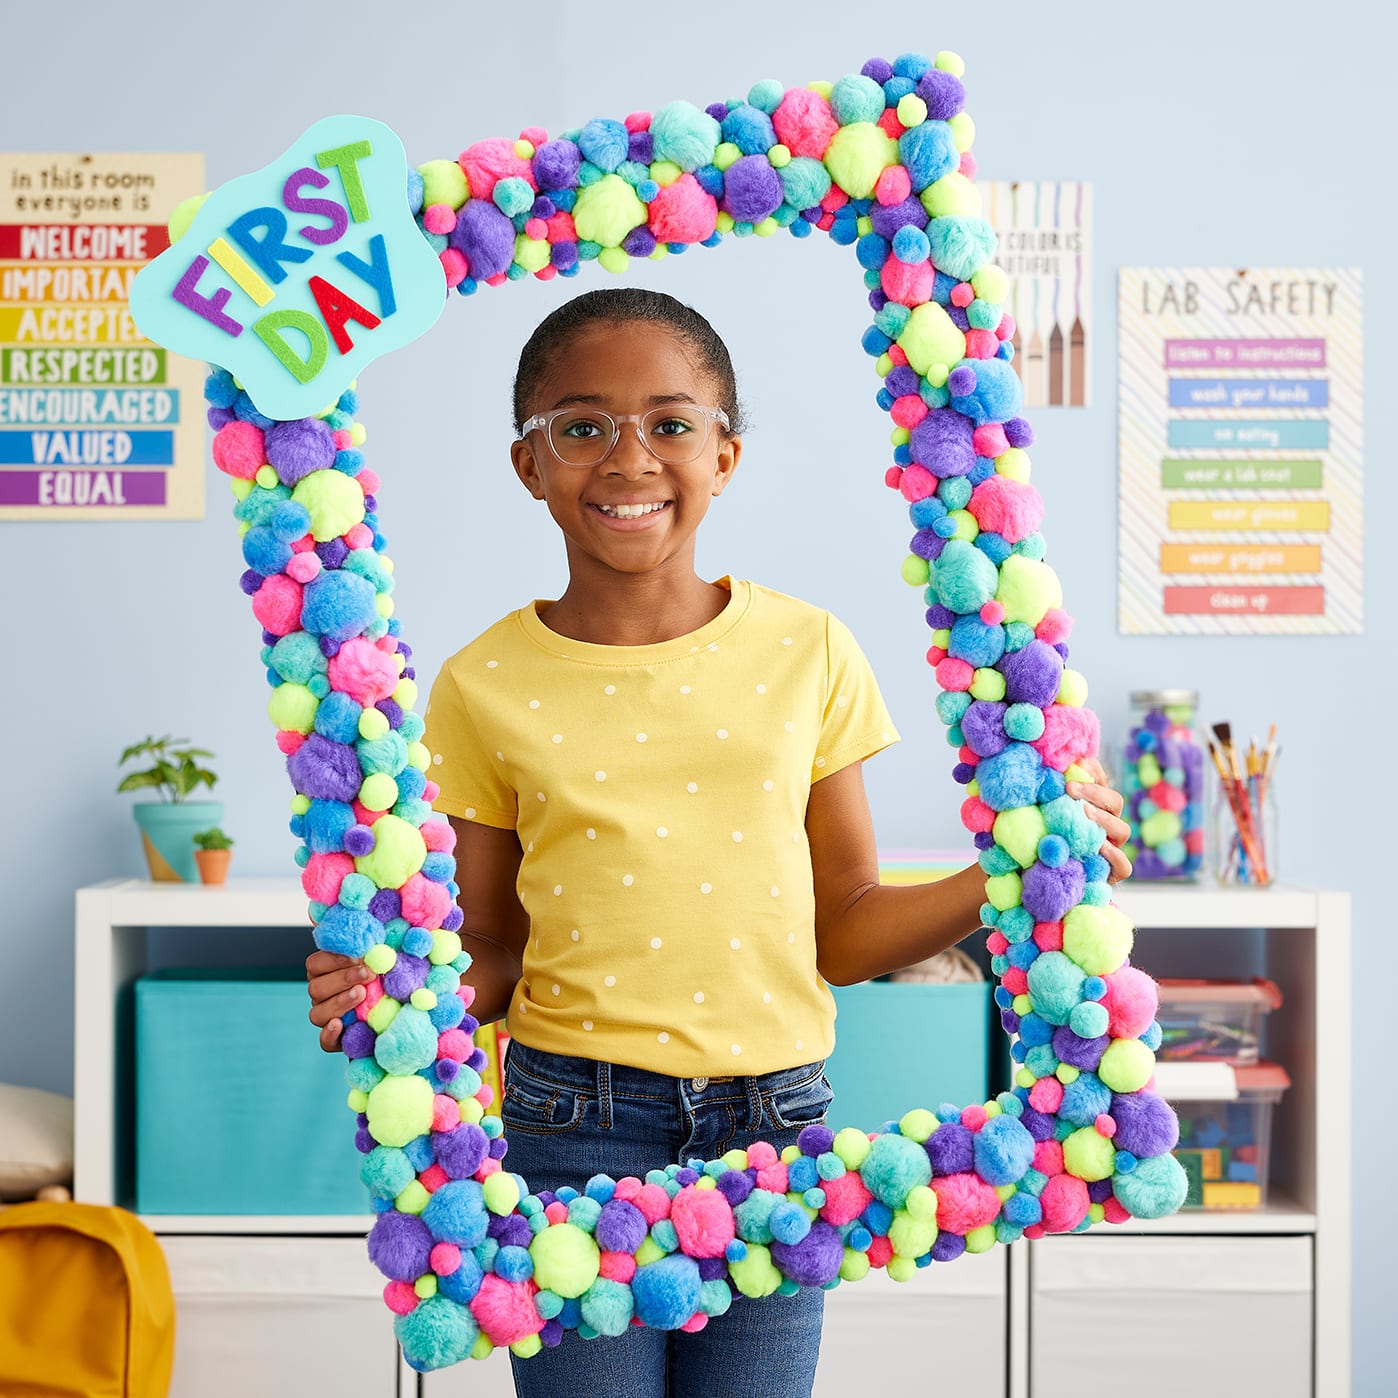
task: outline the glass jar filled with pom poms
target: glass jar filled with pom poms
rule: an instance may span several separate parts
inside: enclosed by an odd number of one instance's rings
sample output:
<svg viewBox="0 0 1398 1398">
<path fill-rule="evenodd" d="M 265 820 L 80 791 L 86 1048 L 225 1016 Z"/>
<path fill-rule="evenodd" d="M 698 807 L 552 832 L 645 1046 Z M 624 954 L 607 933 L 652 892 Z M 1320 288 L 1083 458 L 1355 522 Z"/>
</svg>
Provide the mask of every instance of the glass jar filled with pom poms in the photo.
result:
<svg viewBox="0 0 1398 1398">
<path fill-rule="evenodd" d="M 1131 694 L 1129 727 L 1122 755 L 1122 790 L 1125 801 L 1123 816 L 1132 828 L 1126 851 L 1134 866 L 1134 878 L 1145 880 L 1195 880 L 1203 869 L 1205 847 L 1205 751 L 1197 726 L 1198 694 L 1194 691 L 1182 689 L 1139 690 Z"/>
</svg>

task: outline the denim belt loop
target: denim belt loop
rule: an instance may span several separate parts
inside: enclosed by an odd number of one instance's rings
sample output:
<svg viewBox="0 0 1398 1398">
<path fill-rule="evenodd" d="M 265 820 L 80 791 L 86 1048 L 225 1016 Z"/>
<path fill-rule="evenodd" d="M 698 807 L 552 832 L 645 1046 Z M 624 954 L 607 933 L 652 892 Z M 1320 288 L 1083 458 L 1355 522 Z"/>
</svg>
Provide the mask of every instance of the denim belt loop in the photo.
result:
<svg viewBox="0 0 1398 1398">
<path fill-rule="evenodd" d="M 613 1123 L 613 1108 L 610 1065 L 607 1061 L 598 1061 L 597 1084 L 599 1108 L 599 1124 L 602 1129 L 611 1130 Z"/>
<path fill-rule="evenodd" d="M 758 1085 L 758 1079 L 753 1076 L 748 1076 L 743 1079 L 746 1088 L 749 1112 L 749 1119 L 746 1130 L 755 1131 L 760 1127 L 762 1120 L 762 1100 Z"/>
</svg>

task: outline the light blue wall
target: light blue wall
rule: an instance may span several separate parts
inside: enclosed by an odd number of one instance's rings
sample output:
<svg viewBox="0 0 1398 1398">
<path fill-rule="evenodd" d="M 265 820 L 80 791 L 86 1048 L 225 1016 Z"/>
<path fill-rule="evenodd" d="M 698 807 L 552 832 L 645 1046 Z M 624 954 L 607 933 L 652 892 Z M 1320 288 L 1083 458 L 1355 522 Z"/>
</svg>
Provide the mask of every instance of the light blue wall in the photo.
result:
<svg viewBox="0 0 1398 1398">
<path fill-rule="evenodd" d="M 454 155 L 471 140 L 656 106 L 679 95 L 705 104 L 771 74 L 791 84 L 856 68 L 869 54 L 952 47 L 965 55 L 982 171 L 989 177 L 1084 179 L 1096 186 L 1094 408 L 1037 413 L 1036 481 L 1046 498 L 1050 553 L 1080 624 L 1073 644 L 1108 734 L 1120 733 L 1128 690 L 1154 684 L 1198 686 L 1206 714 L 1255 730 L 1276 719 L 1285 740 L 1283 862 L 1286 878 L 1354 890 L 1356 971 L 1378 995 L 1371 966 L 1391 964 L 1390 857 L 1369 791 L 1383 769 L 1362 758 L 1357 738 L 1393 668 L 1365 639 L 1124 639 L 1115 634 L 1115 269 L 1121 265 L 1360 265 L 1367 280 L 1368 519 L 1391 518 L 1398 501 L 1378 445 L 1392 438 L 1398 355 L 1393 346 L 1392 9 L 1366 0 L 1180 3 L 1165 7 L 1102 2 L 923 8 L 921 21 L 866 19 L 871 5 L 714 3 L 652 23 L 644 7 L 597 7 L 538 0 L 502 35 L 498 7 L 286 3 L 12 6 L 0 31 L 1 145 L 14 150 L 204 150 L 210 185 L 266 162 L 317 116 L 359 109 L 394 125 L 414 160 Z M 240 568 L 223 486 L 210 469 L 210 517 L 196 523 L 0 524 L 0 554 L 12 632 L 4 660 L 0 1077 L 65 1090 L 71 1081 L 69 954 L 73 887 L 137 869 L 139 853 L 125 798 L 111 795 L 118 749 L 147 731 L 187 733 L 217 749 L 239 873 L 289 873 L 292 842 L 281 824 L 288 791 L 265 719 L 257 632 L 234 582 Z M 872 656 L 906 742 L 868 770 L 880 836 L 885 846 L 962 845 L 946 751 L 936 731 L 919 605 L 896 572 L 909 526 L 882 486 L 886 425 L 858 339 L 868 316 L 853 259 L 821 238 L 793 248 L 784 240 L 689 253 L 645 276 L 708 311 L 731 342 L 755 423 L 739 480 L 711 514 L 700 562 L 709 573 L 744 573 L 838 610 Z M 402 577 L 397 602 L 424 673 L 505 609 L 559 588 L 562 556 L 545 517 L 514 481 L 506 461 L 508 368 L 529 327 L 575 284 L 520 283 L 453 305 L 428 342 L 374 367 L 364 405 L 371 463 L 385 475 L 381 512 Z M 1393 1194 L 1383 1163 L 1398 1151 L 1393 1114 L 1370 1106 L 1367 1074 L 1390 1053 L 1376 1016 L 1356 1020 L 1355 1393 L 1386 1392 L 1382 1237 L 1395 1237 Z M 1352 690 L 1338 744 L 1323 733 L 1341 690 Z M 1388 618 L 1371 602 L 1370 633 Z"/>
</svg>

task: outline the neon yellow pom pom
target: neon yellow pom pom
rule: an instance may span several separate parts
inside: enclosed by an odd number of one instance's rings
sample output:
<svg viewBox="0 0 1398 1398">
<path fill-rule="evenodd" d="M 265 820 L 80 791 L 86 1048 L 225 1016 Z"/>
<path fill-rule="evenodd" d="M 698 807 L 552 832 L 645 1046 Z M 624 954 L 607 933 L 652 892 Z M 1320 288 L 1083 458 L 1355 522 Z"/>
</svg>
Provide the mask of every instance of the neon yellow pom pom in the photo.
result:
<svg viewBox="0 0 1398 1398">
<path fill-rule="evenodd" d="M 481 1331 L 470 1352 L 470 1359 L 477 1361 L 485 1360 L 493 1353 L 495 1346 L 486 1333 Z"/>
<path fill-rule="evenodd" d="M 748 1168 L 748 1158 L 746 1150 L 739 1148 L 734 1148 L 724 1154 L 721 1158 L 727 1168 L 733 1170 L 742 1170 Z"/>
<path fill-rule="evenodd" d="M 325 542 L 343 535 L 354 525 L 363 521 L 365 510 L 365 499 L 363 491 L 354 478 L 334 469 L 324 469 L 312 472 L 301 479 L 293 489 L 291 498 L 306 509 L 310 516 L 310 531 L 315 542 Z"/>
<path fill-rule="evenodd" d="M 920 199 L 925 210 L 933 217 L 953 216 L 960 217 L 980 217 L 982 212 L 982 198 L 977 186 L 958 171 L 954 171 L 929 185 L 921 192 Z"/>
<path fill-rule="evenodd" d="M 735 144 L 731 142 L 721 142 L 715 149 L 711 163 L 720 171 L 725 171 L 743 156 L 741 149 Z"/>
<path fill-rule="evenodd" d="M 875 363 L 875 369 L 877 374 L 881 377 L 886 377 L 891 371 L 894 366 L 892 359 L 887 353 L 879 355 Z"/>
<path fill-rule="evenodd" d="M 836 1132 L 832 1149 L 848 1170 L 857 1170 L 862 1165 L 870 1150 L 871 1143 L 865 1133 L 855 1128 L 848 1127 Z"/>
<path fill-rule="evenodd" d="M 368 1094 L 360 1089 L 352 1089 L 347 1095 L 347 1105 L 351 1111 L 358 1113 L 363 1111 L 368 1102 Z"/>
<path fill-rule="evenodd" d="M 780 1158 L 783 1163 L 790 1164 L 801 1157 L 801 1151 L 798 1145 L 793 1144 L 783 1148 Z"/>
<path fill-rule="evenodd" d="M 1027 1068 L 1021 1067 L 1015 1071 L 1015 1086 L 1031 1089 L 1037 1080 L 1035 1074 Z"/>
<path fill-rule="evenodd" d="M 1027 868 L 1036 862 L 1038 845 L 1047 832 L 1046 820 L 1038 806 L 1028 806 L 1000 812 L 995 819 L 992 831 L 995 841 L 1007 851 L 1021 867 Z"/>
<path fill-rule="evenodd" d="M 237 501 L 242 502 L 250 495 L 255 486 L 254 481 L 238 477 L 230 477 L 229 482 L 229 488 Z"/>
<path fill-rule="evenodd" d="M 910 429 L 900 426 L 891 430 L 889 440 L 895 447 L 906 444 L 910 441 L 911 436 Z"/>
<path fill-rule="evenodd" d="M 1106 976 L 1119 969 L 1131 951 L 1134 939 L 1134 929 L 1130 920 L 1118 906 L 1111 904 L 1096 905 L 1080 904 L 1069 911 L 1064 918 L 1063 951 L 1089 975 Z"/>
<path fill-rule="evenodd" d="M 909 1111 L 899 1121 L 900 1134 L 919 1143 L 925 1143 L 938 1127 L 939 1121 L 930 1110 L 918 1108 Z"/>
<path fill-rule="evenodd" d="M 1080 1070 L 1071 1064 L 1059 1063 L 1055 1069 L 1055 1075 L 1063 1085 L 1067 1086 L 1076 1081 L 1080 1075 Z"/>
<path fill-rule="evenodd" d="M 927 118 L 928 111 L 925 101 L 914 93 L 907 93 L 899 100 L 896 110 L 900 123 L 905 127 L 911 128 L 922 124 Z"/>
<path fill-rule="evenodd" d="M 699 1190 L 717 1189 L 717 1180 L 708 1175 L 703 1175 L 695 1182 L 695 1188 Z"/>
<path fill-rule="evenodd" d="M 682 176 L 684 170 L 678 165 L 669 161 L 656 161 L 651 163 L 649 170 L 650 178 L 658 185 L 663 188 L 673 184 Z"/>
<path fill-rule="evenodd" d="M 916 1217 L 902 1210 L 897 1210 L 889 1227 L 888 1237 L 897 1258 L 913 1259 L 929 1251 L 936 1237 L 937 1231 L 935 1221 Z"/>
<path fill-rule="evenodd" d="M 968 783 L 965 789 L 968 797 L 978 796 L 980 793 L 979 781 L 974 779 Z"/>
<path fill-rule="evenodd" d="M 520 1195 L 518 1183 L 512 1175 L 504 1171 L 499 1171 L 488 1176 L 482 1184 L 482 1193 L 487 1209 L 498 1216 L 509 1215 L 519 1203 Z"/>
<path fill-rule="evenodd" d="M 396 965 L 397 953 L 391 946 L 381 943 L 370 948 L 365 954 L 363 958 L 366 967 L 377 975 L 387 974 Z"/>
<path fill-rule="evenodd" d="M 671 255 L 669 248 L 665 243 L 657 243 L 647 256 L 647 260 L 657 261 L 665 259 Z"/>
<path fill-rule="evenodd" d="M 265 489 L 271 489 L 279 484 L 279 479 L 274 468 L 267 463 L 258 468 L 255 478 L 256 484 Z"/>
<path fill-rule="evenodd" d="M 548 240 L 532 238 L 521 232 L 515 239 L 514 261 L 530 273 L 536 272 L 549 264 L 551 248 Z"/>
<path fill-rule="evenodd" d="M 408 750 L 408 762 L 415 770 L 426 771 L 431 764 L 431 752 L 423 743 L 416 742 L 409 745 Z"/>
<path fill-rule="evenodd" d="M 1088 690 L 1085 676 L 1079 671 L 1066 667 L 1062 673 L 1057 698 L 1058 704 L 1074 707 L 1082 707 L 1087 701 Z"/>
<path fill-rule="evenodd" d="M 974 516 L 966 509 L 958 509 L 949 512 L 948 517 L 954 522 L 957 532 L 951 537 L 973 542 L 980 532 L 978 523 Z"/>
<path fill-rule="evenodd" d="M 398 785 L 388 773 L 373 773 L 366 777 L 360 786 L 359 799 L 361 804 L 371 811 L 388 811 L 399 799 Z"/>
<path fill-rule="evenodd" d="M 1019 621 L 1035 628 L 1048 610 L 1062 606 L 1062 585 L 1053 570 L 1045 563 L 1012 553 L 1001 565 L 996 598 L 1004 606 L 1006 622 Z"/>
<path fill-rule="evenodd" d="M 994 702 L 998 702 L 1004 698 L 1006 691 L 1005 677 L 997 670 L 988 667 L 975 670 L 969 692 L 976 699 Z"/>
<path fill-rule="evenodd" d="M 419 1298 L 428 1299 L 436 1295 L 438 1287 L 438 1281 L 436 1276 L 430 1272 L 422 1275 L 414 1283 L 414 1290 Z"/>
<path fill-rule="evenodd" d="M 425 1079 L 414 1074 L 409 1076 L 384 1078 L 370 1091 L 366 1108 L 369 1133 L 379 1144 L 400 1147 L 431 1129 L 434 1096 L 432 1085 Z"/>
<path fill-rule="evenodd" d="M 395 1199 L 395 1206 L 400 1212 L 418 1215 L 425 1209 L 432 1196 L 419 1180 L 413 1179 Z"/>
<path fill-rule="evenodd" d="M 985 897 L 1000 912 L 1020 905 L 1022 893 L 1022 881 L 1019 872 L 1011 872 L 986 879 Z"/>
<path fill-rule="evenodd" d="M 963 154 L 970 149 L 974 142 L 975 132 L 974 122 L 968 112 L 962 111 L 949 118 L 947 123 L 958 151 Z"/>
<path fill-rule="evenodd" d="M 509 1348 L 511 1352 L 522 1359 L 529 1359 L 541 1352 L 543 1345 L 539 1334 L 535 1333 L 524 1337 L 510 1344 Z"/>
<path fill-rule="evenodd" d="M 348 428 L 351 445 L 357 447 L 362 446 L 367 438 L 367 432 L 362 422 L 351 422 Z"/>
<path fill-rule="evenodd" d="M 390 725 L 386 716 L 378 708 L 370 707 L 363 710 L 359 717 L 357 727 L 361 738 L 372 741 L 382 737 L 389 731 Z"/>
<path fill-rule="evenodd" d="M 1094 1224 L 1102 1222 L 1105 1218 L 1105 1209 L 1103 1205 L 1098 1203 L 1092 1203 L 1089 1207 L 1089 1220 Z"/>
<path fill-rule="evenodd" d="M 1098 1076 L 1113 1092 L 1128 1093 L 1140 1090 L 1149 1080 L 1154 1070 L 1155 1054 L 1139 1039 L 1123 1039 L 1113 1040 L 1104 1053 L 1098 1068 Z"/>
<path fill-rule="evenodd" d="M 861 237 L 866 236 L 873 231 L 872 219 L 869 216 L 865 215 L 857 218 L 856 223 L 856 232 Z"/>
<path fill-rule="evenodd" d="M 918 373 L 930 376 L 934 365 L 942 370 L 942 383 L 945 383 L 947 366 L 958 364 L 965 354 L 965 337 L 939 303 L 930 301 L 914 308 L 897 342 L 907 357 L 909 365 Z"/>
<path fill-rule="evenodd" d="M 355 859 L 356 871 L 368 875 L 382 888 L 399 888 L 407 879 L 420 870 L 427 853 L 421 833 L 416 826 L 394 815 L 384 815 L 375 822 L 372 828 L 375 838 L 374 850 Z"/>
<path fill-rule="evenodd" d="M 367 1022 L 376 1033 L 381 1033 L 388 1028 L 401 1009 L 401 1003 L 392 997 L 383 995 L 365 1017 Z"/>
<path fill-rule="evenodd" d="M 1111 1176 L 1115 1169 L 1115 1148 L 1111 1140 L 1102 1136 L 1093 1125 L 1075 1130 L 1063 1143 L 1064 1164 L 1068 1172 L 1090 1182 L 1105 1179 Z"/>
<path fill-rule="evenodd" d="M 1015 996 L 1012 1002 L 1012 1009 L 1022 1017 L 1024 1015 L 1032 1011 L 1033 1005 L 1030 997 L 1026 994 L 1021 994 Z"/>
<path fill-rule="evenodd" d="M 579 1297 L 598 1279 L 600 1263 L 599 1249 L 591 1234 L 575 1224 L 565 1222 L 552 1225 L 535 1235 L 528 1248 L 534 1263 L 533 1279 L 538 1286 L 552 1291 L 565 1298 Z"/>
<path fill-rule="evenodd" d="M 311 803 L 310 798 L 301 793 L 297 793 L 291 798 L 290 805 L 291 812 L 298 815 L 306 813 L 310 809 Z"/>
<path fill-rule="evenodd" d="M 433 945 L 428 954 L 429 963 L 436 965 L 450 964 L 462 952 L 462 944 L 460 936 L 457 932 L 440 927 L 432 932 Z"/>
<path fill-rule="evenodd" d="M 950 639 L 950 628 L 938 628 L 932 632 L 932 636 L 931 641 L 932 645 L 945 649 L 948 647 Z"/>
<path fill-rule="evenodd" d="M 610 172 L 595 183 L 580 190 L 573 209 L 573 219 L 579 238 L 599 243 L 604 249 L 618 247 L 630 231 L 646 222 L 648 210 L 631 185 L 619 175 Z"/>
<path fill-rule="evenodd" d="M 784 1278 L 772 1261 L 770 1251 L 766 1246 L 748 1242 L 746 1255 L 743 1259 L 728 1263 L 729 1277 L 742 1294 L 753 1299 L 773 1295 Z"/>
<path fill-rule="evenodd" d="M 732 232 L 735 221 L 731 214 L 727 213 L 726 211 L 720 210 L 716 218 L 716 231 L 724 236 Z"/>
<path fill-rule="evenodd" d="M 867 1254 L 856 1249 L 845 1247 L 839 1271 L 840 1278 L 845 1281 L 859 1281 L 869 1274 L 871 1265 Z"/>
<path fill-rule="evenodd" d="M 824 162 L 835 183 L 853 199 L 869 198 L 873 195 L 878 178 L 884 169 L 898 162 L 898 144 L 874 123 L 858 122 L 842 127 L 834 134 L 824 156 Z"/>
<path fill-rule="evenodd" d="M 901 566 L 901 573 L 905 582 L 912 586 L 923 587 L 927 585 L 930 575 L 930 566 L 927 560 L 915 554 L 910 554 L 905 557 Z"/>
<path fill-rule="evenodd" d="M 990 1251 L 996 1243 L 996 1233 L 993 1225 L 985 1225 L 969 1231 L 965 1236 L 967 1253 L 974 1254 L 980 1254 Z"/>
<path fill-rule="evenodd" d="M 419 696 L 418 687 L 414 679 L 404 677 L 399 680 L 392 693 L 393 700 L 402 708 L 409 710 L 415 707 Z"/>
<path fill-rule="evenodd" d="M 934 67 L 959 78 L 963 76 L 965 71 L 965 65 L 963 59 L 956 52 L 949 50 L 939 51 L 934 60 Z"/>
<path fill-rule="evenodd" d="M 789 148 L 779 143 L 768 149 L 767 158 L 774 168 L 783 168 L 789 164 L 792 157 Z"/>
<path fill-rule="evenodd" d="M 1003 1110 L 998 1101 L 992 1100 L 982 1104 L 988 1120 L 993 1119 L 1002 1114 Z"/>
<path fill-rule="evenodd" d="M 469 1124 L 479 1124 L 485 1114 L 485 1108 L 473 1097 L 461 1099 L 460 1105 L 461 1111 L 461 1120 Z"/>
<path fill-rule="evenodd" d="M 437 1005 L 437 997 L 435 992 L 425 987 L 420 987 L 412 992 L 410 996 L 410 1004 L 415 1008 L 425 1012 L 431 1011 Z"/>
<path fill-rule="evenodd" d="M 987 264 L 974 274 L 970 281 L 978 299 L 991 303 L 1000 304 L 1005 300 L 1009 292 L 1009 278 L 1002 268 L 994 264 Z"/>
<path fill-rule="evenodd" d="M 657 1243 L 653 1237 L 648 1235 L 636 1250 L 635 1255 L 638 1266 L 644 1266 L 660 1260 L 667 1255 L 662 1247 Z"/>
<path fill-rule="evenodd" d="M 268 715 L 279 730 L 308 734 L 312 731 L 320 700 L 307 688 L 301 684 L 285 682 L 272 691 L 267 707 Z"/>
<path fill-rule="evenodd" d="M 995 1192 L 1002 1203 L 1006 1202 L 1018 1192 L 1017 1186 L 1012 1183 L 1008 1183 L 995 1187 Z"/>
<path fill-rule="evenodd" d="M 938 363 L 930 365 L 926 373 L 926 378 L 931 386 L 940 388 L 945 385 L 950 375 L 950 367 L 945 364 Z"/>
<path fill-rule="evenodd" d="M 1027 452 L 1020 448 L 1011 448 L 995 459 L 996 472 L 1012 480 L 1026 482 L 1031 478 L 1031 463 Z"/>
<path fill-rule="evenodd" d="M 914 1256 L 896 1256 L 891 1257 L 886 1267 L 887 1275 L 895 1282 L 906 1282 L 912 1279 L 917 1273 L 917 1266 Z"/>
<path fill-rule="evenodd" d="M 630 261 L 630 256 L 625 250 L 619 247 L 604 247 L 598 255 L 597 261 L 604 269 L 615 274 L 622 274 L 627 271 Z"/>
<path fill-rule="evenodd" d="M 189 197 L 177 204 L 170 216 L 167 226 L 170 244 L 174 244 L 188 231 L 199 210 L 210 196 L 207 192 Z"/>
<path fill-rule="evenodd" d="M 934 1191 L 928 1185 L 918 1185 L 909 1190 L 905 1202 L 906 1211 L 913 1218 L 925 1221 L 934 1221 L 937 1215 L 938 1200 Z"/>
<path fill-rule="evenodd" d="M 380 616 L 385 619 L 389 618 L 393 615 L 395 608 L 394 599 L 387 593 L 381 592 L 376 595 L 375 602 L 375 609 Z"/>
<path fill-rule="evenodd" d="M 780 226 L 773 217 L 769 216 L 754 225 L 754 233 L 760 237 L 769 237 L 779 231 Z"/>
<path fill-rule="evenodd" d="M 828 100 L 833 89 L 833 82 L 826 80 L 813 80 L 807 84 L 808 89 L 814 92 L 818 95 Z"/>
<path fill-rule="evenodd" d="M 426 162 L 417 167 L 424 184 L 423 203 L 425 208 L 434 205 L 445 204 L 458 211 L 470 198 L 468 181 L 458 161 L 447 159 L 439 159 Z"/>
<path fill-rule="evenodd" d="M 513 148 L 515 155 L 521 159 L 526 160 L 532 159 L 535 152 L 535 147 L 531 141 L 522 137 L 515 141 Z"/>
</svg>

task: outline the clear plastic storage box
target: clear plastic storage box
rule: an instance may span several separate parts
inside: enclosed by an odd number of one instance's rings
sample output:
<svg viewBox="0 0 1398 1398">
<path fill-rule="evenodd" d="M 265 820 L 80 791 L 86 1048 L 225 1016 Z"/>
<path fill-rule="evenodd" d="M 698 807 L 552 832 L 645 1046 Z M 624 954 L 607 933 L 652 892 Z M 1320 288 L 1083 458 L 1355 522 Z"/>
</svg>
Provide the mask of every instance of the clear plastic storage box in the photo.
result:
<svg viewBox="0 0 1398 1398">
<path fill-rule="evenodd" d="M 1258 1063 L 1264 1016 L 1282 1005 L 1282 995 L 1276 983 L 1256 977 L 1250 980 L 1163 979 L 1158 983 L 1159 1001 L 1158 1020 L 1164 1035 L 1157 1059 L 1168 1062 L 1222 1061 L 1244 1066 Z"/>
</svg>

